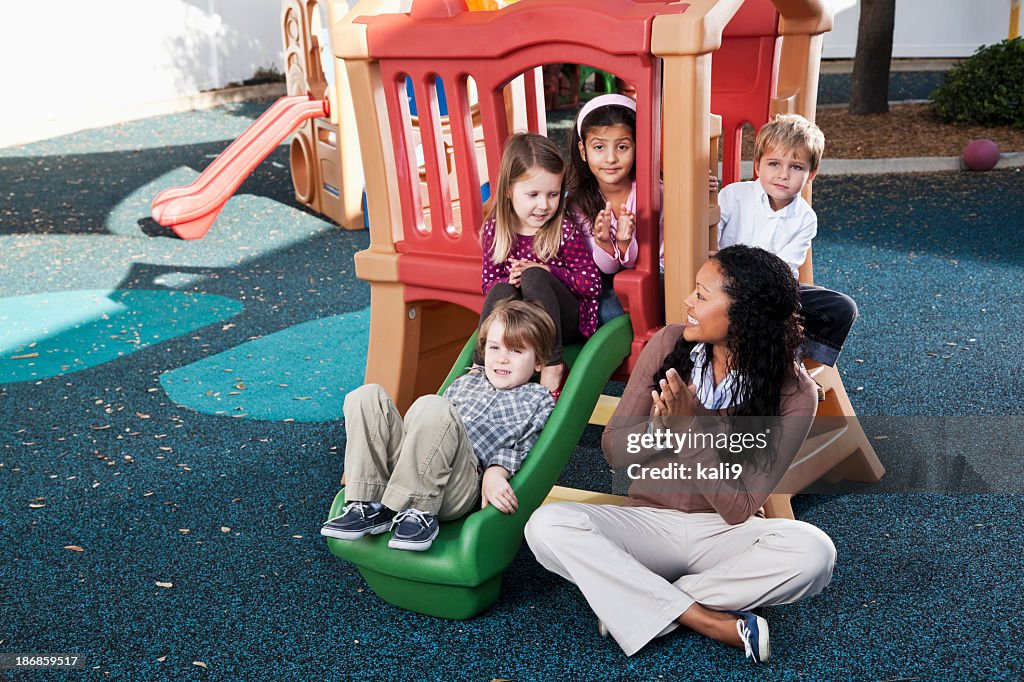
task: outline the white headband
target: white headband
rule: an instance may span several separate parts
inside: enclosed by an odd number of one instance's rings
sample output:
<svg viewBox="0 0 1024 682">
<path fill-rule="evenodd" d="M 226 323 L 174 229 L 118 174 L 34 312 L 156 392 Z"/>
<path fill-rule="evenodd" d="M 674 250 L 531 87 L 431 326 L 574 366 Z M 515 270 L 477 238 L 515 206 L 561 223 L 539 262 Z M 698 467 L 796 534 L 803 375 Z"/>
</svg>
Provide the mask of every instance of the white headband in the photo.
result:
<svg viewBox="0 0 1024 682">
<path fill-rule="evenodd" d="M 577 132 L 582 140 L 582 125 L 586 117 L 595 110 L 601 107 L 613 105 L 623 106 L 636 112 L 636 102 L 632 99 L 626 96 L 618 94 L 605 94 L 594 98 L 587 102 L 578 114 L 577 121 Z"/>
</svg>

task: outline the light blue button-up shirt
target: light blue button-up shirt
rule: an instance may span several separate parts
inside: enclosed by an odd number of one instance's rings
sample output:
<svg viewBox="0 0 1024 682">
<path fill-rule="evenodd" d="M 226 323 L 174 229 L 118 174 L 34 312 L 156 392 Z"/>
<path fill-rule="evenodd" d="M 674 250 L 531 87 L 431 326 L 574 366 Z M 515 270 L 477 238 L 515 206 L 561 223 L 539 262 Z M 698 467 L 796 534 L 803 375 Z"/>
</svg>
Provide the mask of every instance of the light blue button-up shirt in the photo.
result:
<svg viewBox="0 0 1024 682">
<path fill-rule="evenodd" d="M 728 408 L 735 404 L 735 399 L 742 384 L 742 378 L 734 371 L 730 371 L 719 384 L 715 386 L 713 369 L 706 366 L 706 343 L 697 343 L 690 352 L 690 358 L 693 363 L 693 368 L 691 372 L 691 382 L 695 386 L 697 398 L 704 407 L 710 410 L 718 410 Z"/>
</svg>

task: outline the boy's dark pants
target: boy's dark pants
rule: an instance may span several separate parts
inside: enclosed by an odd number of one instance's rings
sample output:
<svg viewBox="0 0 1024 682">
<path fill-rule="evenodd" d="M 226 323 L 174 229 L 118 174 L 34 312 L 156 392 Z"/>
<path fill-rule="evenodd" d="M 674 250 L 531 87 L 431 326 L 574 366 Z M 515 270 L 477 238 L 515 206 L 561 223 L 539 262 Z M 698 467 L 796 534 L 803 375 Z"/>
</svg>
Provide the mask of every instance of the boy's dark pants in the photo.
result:
<svg viewBox="0 0 1024 682">
<path fill-rule="evenodd" d="M 805 338 L 802 350 L 804 356 L 825 365 L 834 366 L 836 362 L 851 328 L 858 315 L 858 310 L 855 301 L 845 294 L 813 285 L 800 284 L 800 292 Z"/>
</svg>

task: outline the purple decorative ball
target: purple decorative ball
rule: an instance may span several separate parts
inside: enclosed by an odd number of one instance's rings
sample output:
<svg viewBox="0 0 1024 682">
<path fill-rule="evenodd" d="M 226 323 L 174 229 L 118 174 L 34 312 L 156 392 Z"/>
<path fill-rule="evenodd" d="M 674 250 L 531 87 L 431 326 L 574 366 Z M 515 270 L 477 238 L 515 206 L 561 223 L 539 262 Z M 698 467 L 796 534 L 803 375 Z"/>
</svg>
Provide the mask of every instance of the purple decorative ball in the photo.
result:
<svg viewBox="0 0 1024 682">
<path fill-rule="evenodd" d="M 966 146 L 963 153 L 963 164 L 967 169 L 975 171 L 986 171 L 995 167 L 1000 157 L 999 149 L 995 142 L 989 139 L 983 138 L 971 140 Z"/>
</svg>

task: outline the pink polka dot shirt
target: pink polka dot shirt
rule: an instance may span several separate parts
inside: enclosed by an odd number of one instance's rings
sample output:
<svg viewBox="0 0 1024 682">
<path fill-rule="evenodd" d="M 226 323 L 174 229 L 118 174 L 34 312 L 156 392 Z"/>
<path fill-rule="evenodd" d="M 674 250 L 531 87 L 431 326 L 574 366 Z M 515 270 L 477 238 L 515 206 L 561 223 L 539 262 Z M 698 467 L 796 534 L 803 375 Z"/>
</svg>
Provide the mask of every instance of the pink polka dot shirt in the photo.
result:
<svg viewBox="0 0 1024 682">
<path fill-rule="evenodd" d="M 598 298 L 601 292 L 600 275 L 587 242 L 580 230 L 570 218 L 566 216 L 563 220 L 561 246 L 555 257 L 545 263 L 553 275 L 569 289 L 579 300 L 579 331 L 586 337 L 591 336 L 598 326 Z M 482 278 L 482 291 L 485 295 L 497 282 L 508 282 L 510 267 L 508 260 L 499 264 L 493 263 L 489 256 L 493 249 L 496 222 L 492 219 L 485 222 L 481 232 L 481 241 L 483 253 Z M 542 262 L 533 249 L 534 236 L 517 235 L 510 252 L 509 258 Z"/>
</svg>

